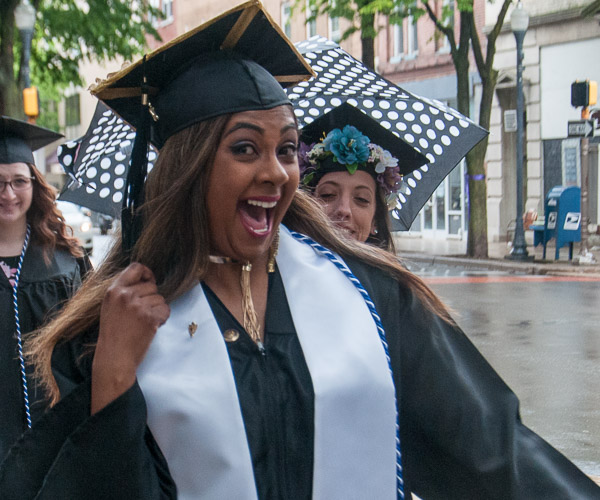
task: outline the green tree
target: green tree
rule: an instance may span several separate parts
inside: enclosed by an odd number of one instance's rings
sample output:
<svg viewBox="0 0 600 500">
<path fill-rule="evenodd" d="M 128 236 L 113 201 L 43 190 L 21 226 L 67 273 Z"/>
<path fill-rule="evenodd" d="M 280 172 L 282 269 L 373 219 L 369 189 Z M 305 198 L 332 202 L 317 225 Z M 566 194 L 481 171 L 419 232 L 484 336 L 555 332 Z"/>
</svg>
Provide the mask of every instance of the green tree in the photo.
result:
<svg viewBox="0 0 600 500">
<path fill-rule="evenodd" d="M 147 45 L 145 36 L 150 35 L 161 39 L 150 21 L 150 17 L 161 18 L 162 12 L 150 6 L 148 0 L 32 0 L 31 4 L 36 9 L 36 20 L 31 50 L 31 83 L 39 88 L 41 103 L 47 102 L 70 84 L 78 85 L 82 83 L 79 73 L 79 63 L 85 61 L 104 61 L 120 56 L 127 60 L 143 52 Z M 15 10 L 20 0 L 0 0 L 0 114 L 23 117 L 21 91 L 23 87 L 21 66 L 24 50 L 15 22 Z"/>
<path fill-rule="evenodd" d="M 401 23 L 403 19 L 411 15 L 416 20 L 425 15 L 435 24 L 437 36 L 445 37 L 448 41 L 457 79 L 457 109 L 465 115 L 470 117 L 470 103 L 471 99 L 469 81 L 470 55 L 473 57 L 482 84 L 482 96 L 479 106 L 479 124 L 486 129 L 489 129 L 493 99 L 498 73 L 493 67 L 496 50 L 496 42 L 512 0 L 503 0 L 496 22 L 483 43 L 476 28 L 474 11 L 475 7 L 475 0 L 455 0 L 460 22 L 455 26 L 455 12 L 453 4 L 446 3 L 440 13 L 435 9 L 435 2 L 424 0 L 417 1 L 413 0 L 309 0 L 309 4 L 315 14 L 307 20 L 323 14 L 333 17 L 342 17 L 351 21 L 351 27 L 344 32 L 342 40 L 360 29 L 362 45 L 362 60 L 367 66 L 374 67 L 373 40 L 377 34 L 378 29 L 375 23 L 375 15 L 386 16 L 391 23 Z M 488 143 L 487 137 L 467 155 L 467 167 L 469 178 L 469 197 L 470 213 L 467 249 L 467 255 L 485 259 L 488 255 L 487 232 L 487 192 L 485 178 L 485 159 Z M 297 6 L 304 0 L 297 0 Z"/>
<path fill-rule="evenodd" d="M 356 32 L 360 32 L 362 54 L 361 61 L 372 70 L 375 66 L 374 61 L 375 57 L 374 40 L 379 30 L 375 22 L 377 14 L 388 16 L 393 15 L 394 4 L 392 0 L 375 1 L 371 0 L 307 0 L 295 0 L 295 8 L 300 7 L 307 14 L 306 23 L 313 21 L 322 14 L 334 18 L 340 18 L 350 21 L 350 25 L 341 36 L 341 40 L 345 40 Z"/>
<path fill-rule="evenodd" d="M 441 16 L 437 15 L 429 1 L 421 1 L 421 7 L 436 27 L 437 31 L 447 38 L 457 78 L 457 109 L 468 117 L 471 99 L 469 81 L 469 51 L 473 54 L 477 71 L 481 80 L 481 99 L 479 103 L 479 124 L 487 130 L 489 129 L 493 98 L 497 82 L 498 72 L 493 66 L 496 52 L 496 43 L 512 0 L 503 0 L 496 22 L 487 35 L 486 41 L 483 45 L 475 24 L 474 0 L 457 0 L 460 21 L 457 27 L 454 26 L 452 9 L 444 9 Z M 485 177 L 485 159 L 488 143 L 487 136 L 467 156 L 467 168 L 469 179 L 469 200 L 470 212 L 467 248 L 467 255 L 478 258 L 488 258 L 487 223 L 487 191 Z"/>
</svg>

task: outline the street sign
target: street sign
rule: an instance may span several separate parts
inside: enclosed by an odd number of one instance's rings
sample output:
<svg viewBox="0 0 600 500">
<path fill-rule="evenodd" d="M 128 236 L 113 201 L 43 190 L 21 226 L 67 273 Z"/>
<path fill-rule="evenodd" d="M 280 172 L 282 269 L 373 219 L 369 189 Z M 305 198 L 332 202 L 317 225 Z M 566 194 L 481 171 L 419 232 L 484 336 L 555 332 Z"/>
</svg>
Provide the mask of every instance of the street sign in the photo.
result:
<svg viewBox="0 0 600 500">
<path fill-rule="evenodd" d="M 514 109 L 504 110 L 504 124 L 505 132 L 517 132 L 517 111 Z"/>
<path fill-rule="evenodd" d="M 594 128 L 592 120 L 580 120 L 576 121 L 568 121 L 568 136 L 590 137 L 593 136 Z"/>
<path fill-rule="evenodd" d="M 564 230 L 575 230 L 579 229 L 581 218 L 581 212 L 568 212 L 566 215 L 563 227 Z"/>
<path fill-rule="evenodd" d="M 548 217 L 547 228 L 550 229 L 555 229 L 556 227 L 557 217 L 557 213 L 558 212 L 554 211 L 548 213 Z"/>
</svg>

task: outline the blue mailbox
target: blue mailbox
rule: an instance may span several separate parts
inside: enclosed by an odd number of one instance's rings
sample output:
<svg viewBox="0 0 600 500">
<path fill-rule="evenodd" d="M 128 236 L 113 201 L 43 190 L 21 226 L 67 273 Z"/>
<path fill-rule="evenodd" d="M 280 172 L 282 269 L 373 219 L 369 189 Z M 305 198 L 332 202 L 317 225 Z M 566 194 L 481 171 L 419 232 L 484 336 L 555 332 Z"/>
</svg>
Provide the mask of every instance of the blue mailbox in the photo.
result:
<svg viewBox="0 0 600 500">
<path fill-rule="evenodd" d="M 556 186 L 550 190 L 546 198 L 545 209 L 545 219 L 543 228 L 534 228 L 534 245 L 543 244 L 543 257 L 545 260 L 546 254 L 546 245 L 554 237 L 556 243 L 555 260 L 559 260 L 559 251 L 564 245 L 569 244 L 569 258 L 571 261 L 573 254 L 573 242 L 577 242 L 581 241 L 581 231 L 580 188 L 576 186 Z"/>
</svg>

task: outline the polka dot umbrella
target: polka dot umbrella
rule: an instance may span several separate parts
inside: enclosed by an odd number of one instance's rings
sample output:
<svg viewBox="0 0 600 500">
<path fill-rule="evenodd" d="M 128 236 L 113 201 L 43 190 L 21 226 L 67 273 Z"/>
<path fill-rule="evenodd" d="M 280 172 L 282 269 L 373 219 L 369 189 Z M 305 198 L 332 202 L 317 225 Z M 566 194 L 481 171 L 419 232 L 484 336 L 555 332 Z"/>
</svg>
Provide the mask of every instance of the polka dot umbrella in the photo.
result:
<svg viewBox="0 0 600 500">
<path fill-rule="evenodd" d="M 58 160 L 68 177 L 67 181 L 58 198 L 89 208 L 94 211 L 116 217 L 120 217 L 124 188 L 136 131 L 99 100 L 89 127 L 85 135 L 75 141 L 67 142 L 59 147 L 57 154 Z M 153 149 L 148 150 L 148 169 L 151 169 L 158 153 Z"/>
<path fill-rule="evenodd" d="M 316 77 L 287 89 L 287 93 L 294 106 L 296 116 L 301 127 L 305 125 L 343 103 L 349 103 L 377 121 L 426 157 L 430 162 L 404 176 L 403 186 L 392 214 L 394 229 L 408 230 L 420 210 L 443 180 L 469 151 L 487 135 L 487 131 L 463 115 L 439 101 L 418 96 L 405 90 L 372 71 L 333 42 L 322 37 L 317 36 L 296 44 L 296 47 L 315 71 Z"/>
</svg>

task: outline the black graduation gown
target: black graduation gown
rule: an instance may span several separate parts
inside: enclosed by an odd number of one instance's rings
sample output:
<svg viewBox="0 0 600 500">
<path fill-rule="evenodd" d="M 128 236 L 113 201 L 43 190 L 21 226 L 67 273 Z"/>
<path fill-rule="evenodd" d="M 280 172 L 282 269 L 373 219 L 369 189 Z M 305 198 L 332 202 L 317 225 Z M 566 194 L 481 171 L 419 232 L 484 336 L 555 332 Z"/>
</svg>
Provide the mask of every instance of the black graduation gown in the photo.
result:
<svg viewBox="0 0 600 500">
<path fill-rule="evenodd" d="M 518 400 L 458 328 L 449 325 L 426 310 L 410 291 L 382 272 L 351 260 L 349 265 L 373 298 L 386 330 L 400 407 L 400 423 L 406 492 L 413 491 L 425 499 L 508 499 L 600 499 L 600 488 L 562 455 L 521 423 L 518 412 Z M 0 491 L 5 499 L 26 499 L 30 498 L 143 499 L 176 498 L 176 488 L 169 474 L 168 467 L 146 424 L 146 409 L 143 396 L 137 384 L 94 416 L 89 416 L 91 359 L 75 362 L 81 344 L 91 337 L 61 346 L 55 352 L 56 375 L 62 388 L 70 393 L 19 440 L 0 468 Z M 277 385 L 268 385 L 267 376 L 274 374 L 258 368 L 256 360 L 245 362 L 232 353 L 232 344 L 228 344 L 261 498 L 302 498 L 285 494 L 284 482 L 294 481 L 289 471 L 273 470 L 268 459 L 257 465 L 257 459 L 282 442 L 267 441 L 269 435 L 253 428 L 245 409 L 257 405 L 263 415 L 270 414 L 266 404 L 274 404 L 264 394 L 247 394 L 262 385 L 276 391 Z M 279 390 L 292 391 L 299 406 L 297 419 L 303 430 L 287 429 L 287 443 L 305 443 L 296 450 L 297 457 L 312 457 L 312 385 L 305 385 L 304 361 L 299 345 L 285 332 L 289 314 L 284 294 L 273 295 L 274 283 L 269 294 L 267 330 L 275 309 L 279 316 L 280 342 L 267 338 L 267 352 L 275 343 L 289 374 L 281 377 Z M 220 313 L 215 298 L 208 298 L 221 328 L 231 319 Z M 313 473 L 308 470 L 297 474 L 305 482 Z M 253 390 L 251 378 L 258 378 Z M 280 404 L 274 411 L 286 411 Z"/>
<path fill-rule="evenodd" d="M 19 284 L 18 293 L 19 316 L 22 335 L 35 330 L 69 298 L 80 286 L 83 274 L 87 271 L 89 263 L 88 258 L 76 259 L 63 250 L 56 250 L 48 267 L 44 262 L 41 249 L 34 245 L 30 245 L 24 257 Z M 23 395 L 23 390 L 17 344 L 13 303 L 13 288 L 4 273 L 0 273 L 0 454 L 0 458 L 5 455 L 10 447 L 27 427 Z M 44 409 L 42 392 L 37 390 L 31 377 L 27 377 L 31 418 L 35 421 Z"/>
</svg>

